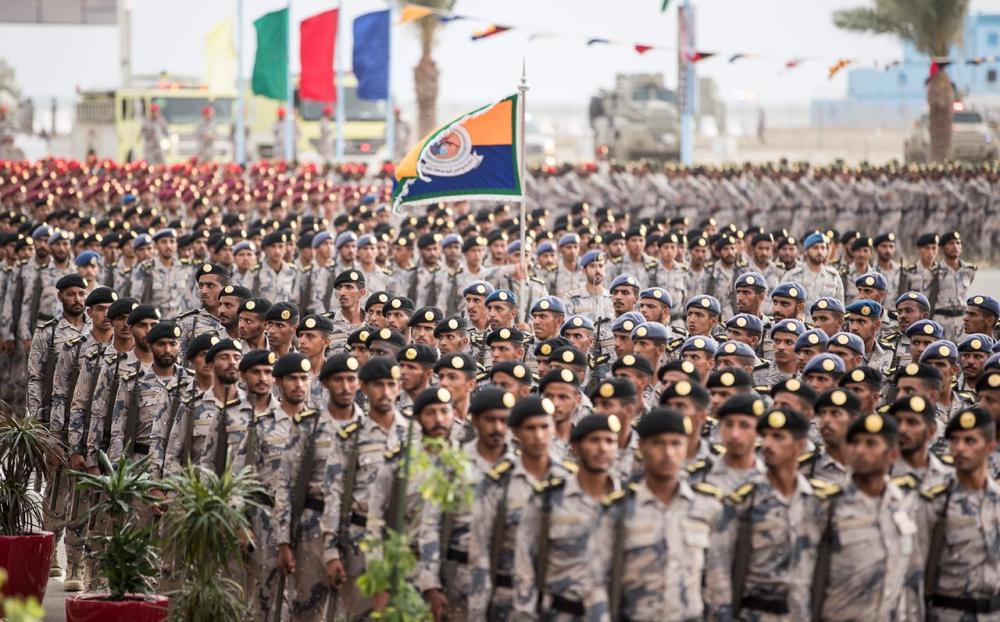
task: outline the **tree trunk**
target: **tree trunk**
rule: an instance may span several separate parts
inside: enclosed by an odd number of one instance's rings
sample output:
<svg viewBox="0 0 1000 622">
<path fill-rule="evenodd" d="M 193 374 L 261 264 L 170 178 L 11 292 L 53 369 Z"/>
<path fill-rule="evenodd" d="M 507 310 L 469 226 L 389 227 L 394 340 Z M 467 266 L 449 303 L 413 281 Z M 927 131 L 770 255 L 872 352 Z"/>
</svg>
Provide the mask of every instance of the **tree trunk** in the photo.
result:
<svg viewBox="0 0 1000 622">
<path fill-rule="evenodd" d="M 437 125 L 436 114 L 436 102 L 438 94 L 438 83 L 439 73 L 436 63 L 432 57 L 432 52 L 435 32 L 438 24 L 438 17 L 433 15 L 423 18 L 417 22 L 421 45 L 421 57 L 418 63 L 414 68 L 414 77 L 417 105 L 417 119 L 418 137 L 423 138 L 435 129 Z"/>
<path fill-rule="evenodd" d="M 945 162 L 949 156 L 952 134 L 952 121 L 954 96 L 951 83 L 943 68 L 929 79 L 927 85 L 927 101 L 929 109 L 929 131 L 930 145 L 929 162 Z"/>
</svg>

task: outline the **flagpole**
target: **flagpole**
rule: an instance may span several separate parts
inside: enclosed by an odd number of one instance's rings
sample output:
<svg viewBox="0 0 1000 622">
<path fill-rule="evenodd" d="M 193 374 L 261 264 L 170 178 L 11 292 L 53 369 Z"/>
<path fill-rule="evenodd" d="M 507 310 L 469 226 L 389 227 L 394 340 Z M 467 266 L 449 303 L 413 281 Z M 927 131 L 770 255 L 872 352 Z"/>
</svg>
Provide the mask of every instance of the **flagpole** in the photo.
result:
<svg viewBox="0 0 1000 622">
<path fill-rule="evenodd" d="M 245 88 L 243 71 L 244 53 L 243 6 L 243 0 L 237 0 L 236 34 L 237 44 L 237 89 L 236 118 L 234 144 L 235 151 L 234 156 L 235 163 L 242 165 L 246 160 L 245 125 L 244 113 L 245 109 Z"/>
<path fill-rule="evenodd" d="M 335 159 L 338 163 L 343 161 L 345 153 L 344 132 L 345 115 L 344 88 L 344 77 L 346 70 L 342 44 L 343 36 L 344 10 L 345 0 L 340 0 L 337 16 L 337 23 L 335 48 L 336 66 L 336 107 L 335 114 L 336 126 Z"/>
<path fill-rule="evenodd" d="M 385 160 L 395 162 L 395 114 L 393 102 L 392 83 L 392 59 L 393 37 L 393 23 L 395 16 L 395 0 L 389 0 L 389 19 L 387 43 L 388 50 L 387 77 L 386 122 L 386 137 L 385 141 L 386 147 L 386 153 Z"/>
<path fill-rule="evenodd" d="M 528 266 L 526 259 L 526 186 L 525 174 L 526 170 L 524 137 L 525 129 L 525 97 L 529 87 L 526 77 L 526 61 L 522 57 L 522 74 L 518 90 L 519 94 L 518 103 L 519 109 L 518 145 L 517 149 L 519 161 L 519 171 L 521 190 L 520 212 L 519 216 L 520 224 L 520 261 L 525 273 L 520 285 L 519 300 L 523 303 L 526 299 L 527 282 L 529 277 Z M 530 309 L 526 309 L 522 321 L 526 322 L 530 313 Z"/>
<path fill-rule="evenodd" d="M 294 89 L 292 81 L 291 65 L 292 19 L 292 0 L 288 0 L 287 5 L 286 38 L 286 82 L 287 86 L 286 97 L 286 113 L 284 122 L 285 128 L 284 152 L 286 161 L 290 163 L 293 159 L 294 148 L 293 147 L 295 139 L 293 117 L 295 112 L 293 95 Z"/>
</svg>

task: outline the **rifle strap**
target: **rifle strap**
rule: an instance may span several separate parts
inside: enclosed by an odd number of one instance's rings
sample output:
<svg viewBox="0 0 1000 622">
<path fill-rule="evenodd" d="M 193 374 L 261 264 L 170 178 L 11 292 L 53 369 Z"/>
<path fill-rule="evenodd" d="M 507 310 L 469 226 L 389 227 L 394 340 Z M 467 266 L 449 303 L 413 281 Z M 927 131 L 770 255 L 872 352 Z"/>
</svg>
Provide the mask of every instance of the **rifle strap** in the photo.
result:
<svg viewBox="0 0 1000 622">
<path fill-rule="evenodd" d="M 215 452 L 213 462 L 214 470 L 217 476 L 221 477 L 225 471 L 228 446 L 227 425 L 228 390 L 225 390 L 223 397 L 224 402 L 217 416 L 216 427 Z"/>
<path fill-rule="evenodd" d="M 342 483 L 342 487 L 338 532 L 339 540 L 342 545 L 349 541 L 349 532 L 350 517 L 352 509 L 353 493 L 357 472 L 358 452 L 360 440 L 360 430 L 355 432 L 351 450 L 348 456 L 347 468 Z"/>
<path fill-rule="evenodd" d="M 114 406 L 120 381 L 120 365 L 123 358 L 122 353 L 116 353 L 116 360 L 110 389 L 106 399 L 102 436 L 100 440 L 100 447 L 102 451 L 107 451 L 110 445 L 110 440 L 112 425 L 112 418 Z"/>
<path fill-rule="evenodd" d="M 756 491 L 756 486 L 750 493 L 749 506 L 739 515 L 739 524 L 734 551 L 732 575 L 732 596 L 733 618 L 738 619 L 742 604 L 746 575 L 749 565 L 752 552 L 752 514 Z"/>
<path fill-rule="evenodd" d="M 550 530 L 552 505 L 551 494 L 551 487 L 547 487 L 543 493 L 542 510 L 540 521 L 537 557 L 535 564 L 535 585 L 538 598 L 538 607 L 540 611 L 545 591 L 547 574 Z"/>
<path fill-rule="evenodd" d="M 138 419 L 139 415 L 138 408 L 139 379 L 141 374 L 141 364 L 137 369 L 136 375 L 133 379 L 132 384 L 127 397 L 128 401 L 123 439 L 123 448 L 136 443 L 138 431 Z"/>
<path fill-rule="evenodd" d="M 299 535 L 299 526 L 301 518 L 307 499 L 315 454 L 315 439 L 321 415 L 317 413 L 313 416 L 314 422 L 311 433 L 306 436 L 296 480 L 294 484 L 291 508 L 291 524 L 290 543 L 293 549 L 297 546 Z"/>
<path fill-rule="evenodd" d="M 621 622 L 621 604 L 622 598 L 625 549 L 625 520 L 627 516 L 630 500 L 626 499 L 622 503 L 615 519 L 612 546 L 611 572 L 609 590 L 609 603 L 612 622 Z"/>
<path fill-rule="evenodd" d="M 836 497 L 830 497 L 825 527 L 820 540 L 813 577 L 811 602 L 813 610 L 813 621 L 821 621 L 827 586 L 828 586 L 833 548 L 833 524 L 836 508 Z"/>
<path fill-rule="evenodd" d="M 944 539 L 948 508 L 955 483 L 949 482 L 944 503 L 932 528 L 925 568 L 924 598 L 928 599 L 936 593 L 939 574 L 939 567 L 944 548 Z"/>
<path fill-rule="evenodd" d="M 491 590 L 495 594 L 500 558 L 506 538 L 507 524 L 506 526 L 508 500 L 510 483 L 513 478 L 511 474 L 507 474 L 502 488 L 502 492 L 494 519 L 490 549 L 489 564 L 490 562 Z"/>
</svg>

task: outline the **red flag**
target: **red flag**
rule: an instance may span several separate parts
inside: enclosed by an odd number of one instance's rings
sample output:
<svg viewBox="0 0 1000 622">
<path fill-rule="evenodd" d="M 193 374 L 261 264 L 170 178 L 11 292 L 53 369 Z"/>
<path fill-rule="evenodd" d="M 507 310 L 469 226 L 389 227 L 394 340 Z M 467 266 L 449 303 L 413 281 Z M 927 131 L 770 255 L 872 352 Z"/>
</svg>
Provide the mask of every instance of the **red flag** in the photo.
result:
<svg viewBox="0 0 1000 622">
<path fill-rule="evenodd" d="M 716 52 L 698 51 L 684 53 L 685 58 L 690 62 L 696 63 L 701 61 L 712 57 L 716 55 Z"/>
<path fill-rule="evenodd" d="M 471 40 L 476 41 L 506 32 L 512 28 L 511 26 L 506 26 L 494 24 L 490 24 L 485 28 L 476 32 L 471 35 Z"/>
<path fill-rule="evenodd" d="M 328 102 L 336 101 L 336 91 L 334 87 L 334 78 L 333 61 L 337 31 L 337 9 L 333 9 L 303 20 L 300 24 L 300 61 L 301 71 L 299 89 L 301 99 Z"/>
<path fill-rule="evenodd" d="M 655 46 L 640 44 L 634 44 L 634 48 L 637 53 L 642 54 L 652 49 Z"/>
</svg>

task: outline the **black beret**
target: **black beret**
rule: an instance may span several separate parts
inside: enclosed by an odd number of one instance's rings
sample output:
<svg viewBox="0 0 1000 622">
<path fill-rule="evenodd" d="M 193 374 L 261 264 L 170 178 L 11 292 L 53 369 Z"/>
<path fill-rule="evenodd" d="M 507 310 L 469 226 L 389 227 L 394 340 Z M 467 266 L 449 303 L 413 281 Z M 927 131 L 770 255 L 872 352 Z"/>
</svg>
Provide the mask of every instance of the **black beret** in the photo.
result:
<svg viewBox="0 0 1000 622">
<path fill-rule="evenodd" d="M 896 237 L 894 233 L 890 232 L 884 232 L 876 236 L 873 241 L 874 245 L 877 246 L 883 243 L 890 242 L 896 242 Z"/>
<path fill-rule="evenodd" d="M 339 273 L 334 280 L 334 288 L 344 284 L 354 284 L 361 288 L 365 288 L 366 283 L 364 275 L 361 271 L 355 270 L 345 270 Z"/>
<path fill-rule="evenodd" d="M 883 378 L 881 373 L 877 370 L 868 366 L 859 366 L 847 371 L 838 381 L 840 386 L 845 386 L 848 384 L 857 384 L 861 383 L 869 385 L 876 388 L 880 388 L 883 383 Z"/>
<path fill-rule="evenodd" d="M 582 367 L 587 367 L 587 357 L 582 351 L 572 346 L 565 346 L 552 352 L 549 359 L 551 361 L 555 361 L 564 364 Z"/>
<path fill-rule="evenodd" d="M 808 434 L 810 423 L 804 414 L 790 408 L 784 407 L 775 407 L 759 418 L 757 424 L 757 431 L 761 433 L 766 430 L 787 430 L 797 438 L 803 438 Z"/>
<path fill-rule="evenodd" d="M 401 370 L 394 360 L 387 357 L 379 357 L 371 357 L 361 368 L 359 372 L 359 379 L 363 382 L 367 382 L 381 380 L 397 380 L 400 378 Z"/>
<path fill-rule="evenodd" d="M 919 247 L 934 245 L 939 243 L 939 238 L 937 234 L 933 233 L 926 233 L 919 236 L 916 241 L 916 246 Z"/>
<path fill-rule="evenodd" d="M 716 418 L 721 420 L 724 417 L 730 415 L 741 415 L 750 416 L 756 418 L 764 414 L 766 407 L 764 400 L 757 393 L 742 393 L 728 397 L 720 406 L 716 414 Z"/>
<path fill-rule="evenodd" d="M 434 366 L 438 359 L 437 350 L 430 346 L 422 344 L 414 344 L 406 347 L 398 352 L 396 357 L 398 362 L 408 362 L 431 366 Z"/>
<path fill-rule="evenodd" d="M 440 234 L 436 233 L 425 233 L 418 238 L 417 243 L 418 249 L 424 249 L 440 242 L 442 238 Z"/>
<path fill-rule="evenodd" d="M 146 343 L 151 344 L 161 339 L 172 339 L 179 340 L 182 334 L 180 327 L 176 322 L 170 321 L 160 321 L 150 329 L 146 336 Z"/>
<path fill-rule="evenodd" d="M 895 401 L 889 406 L 888 413 L 894 416 L 901 412 L 909 412 L 919 415 L 932 422 L 936 419 L 936 408 L 923 397 L 918 395 L 910 395 L 912 396 L 900 398 Z"/>
<path fill-rule="evenodd" d="M 749 387 L 753 386 L 753 380 L 751 375 L 745 370 L 741 368 L 732 367 L 720 368 L 710 374 L 705 384 L 707 388 L 734 387 Z"/>
<path fill-rule="evenodd" d="M 875 413 L 855 418 L 848 427 L 846 438 L 849 443 L 859 433 L 882 435 L 888 442 L 894 442 L 898 435 L 898 425 L 894 417 L 890 416 L 885 416 L 879 413 Z"/>
<path fill-rule="evenodd" d="M 237 297 L 246 300 L 254 297 L 250 289 L 240 285 L 234 285 L 230 284 L 225 286 L 220 293 L 220 297 L 225 296 Z"/>
<path fill-rule="evenodd" d="M 312 369 L 311 361 L 305 355 L 299 352 L 289 352 L 278 359 L 274 365 L 272 372 L 273 377 L 280 378 L 290 374 L 301 373 L 310 373 Z M 212 346 L 214 350 L 218 346 Z"/>
<path fill-rule="evenodd" d="M 652 377 L 654 371 L 649 361 L 644 356 L 630 354 L 626 354 L 615 361 L 612 365 L 612 374 L 621 369 L 634 369 Z"/>
<path fill-rule="evenodd" d="M 417 309 L 410 317 L 408 326 L 412 327 L 418 324 L 423 324 L 428 323 L 436 325 L 443 319 L 444 315 L 442 311 L 436 307 L 428 306 Z"/>
<path fill-rule="evenodd" d="M 957 231 L 948 231 L 941 234 L 939 238 L 939 244 L 943 246 L 944 245 L 952 241 L 961 241 L 961 234 Z"/>
<path fill-rule="evenodd" d="M 580 383 L 576 374 L 570 370 L 565 368 L 551 369 L 539 380 L 538 392 L 542 393 L 549 384 L 556 382 L 572 385 L 574 388 L 578 388 Z"/>
<path fill-rule="evenodd" d="M 211 275 L 219 276 L 225 280 L 230 279 L 231 275 L 230 271 L 222 265 L 210 263 L 205 263 L 197 270 L 195 277 L 197 282 L 202 276 Z"/>
<path fill-rule="evenodd" d="M 489 373 L 491 379 L 498 373 L 503 373 L 512 377 L 521 384 L 530 385 L 532 382 L 532 375 L 530 371 L 524 364 L 519 361 L 503 361 L 494 364 Z"/>
<path fill-rule="evenodd" d="M 444 333 L 460 331 L 468 329 L 468 322 L 461 316 L 456 315 L 442 320 L 434 327 L 434 336 L 439 337 Z"/>
<path fill-rule="evenodd" d="M 962 410 L 952 417 L 946 426 L 944 435 L 946 439 L 950 439 L 954 432 L 989 427 L 994 425 L 994 421 L 990 413 L 983 408 L 978 406 L 974 406 Z"/>
<path fill-rule="evenodd" d="M 554 337 L 537 343 L 533 349 L 533 353 L 536 359 L 548 360 L 553 353 L 561 348 L 573 345 L 570 341 L 563 337 Z"/>
<path fill-rule="evenodd" d="M 373 329 L 368 326 L 362 326 L 362 327 L 350 333 L 347 338 L 346 345 L 349 347 L 355 345 L 362 345 L 367 347 L 367 344 L 372 334 Z"/>
<path fill-rule="evenodd" d="M 261 248 L 266 248 L 270 246 L 286 242 L 287 238 L 286 234 L 280 231 L 275 231 L 264 236 L 261 243 Z"/>
<path fill-rule="evenodd" d="M 415 397 L 413 405 L 413 412 L 414 416 L 419 416 L 425 408 L 433 405 L 446 404 L 450 404 L 452 400 L 451 394 L 446 388 L 440 387 L 436 387 L 423 390 Z"/>
<path fill-rule="evenodd" d="M 1000 371 L 994 370 L 984 372 L 977 381 L 975 389 L 978 392 L 994 390 L 1000 390 Z"/>
<path fill-rule="evenodd" d="M 264 319 L 268 321 L 296 322 L 299 315 L 299 310 L 296 304 L 282 301 L 272 304 L 265 314 Z"/>
<path fill-rule="evenodd" d="M 214 331 L 200 334 L 189 341 L 185 355 L 186 359 L 190 361 L 203 352 L 205 352 L 213 345 L 219 341 L 219 338 Z"/>
<path fill-rule="evenodd" d="M 333 333 L 334 329 L 333 322 L 328 318 L 322 315 L 313 315 L 304 316 L 299 322 L 297 328 L 297 334 L 307 331 L 318 331 L 326 333 Z"/>
<path fill-rule="evenodd" d="M 69 274 L 62 277 L 56 282 L 56 288 L 59 292 L 69 288 L 74 287 L 85 289 L 87 288 L 87 282 L 81 275 L 74 273 L 73 274 Z"/>
<path fill-rule="evenodd" d="M 666 404 L 668 400 L 675 398 L 689 398 L 700 404 L 707 404 L 710 400 L 710 395 L 706 387 L 697 382 L 684 380 L 680 380 L 665 387 L 659 398 L 660 404 Z"/>
<path fill-rule="evenodd" d="M 240 342 L 229 338 L 223 338 L 212 344 L 205 354 L 206 362 L 212 362 L 216 355 L 224 351 L 234 351 L 242 353 L 243 347 Z"/>
<path fill-rule="evenodd" d="M 159 311 L 154 305 L 139 305 L 132 308 L 132 309 L 128 316 L 127 323 L 131 326 L 136 324 L 141 321 L 150 319 L 159 321 L 161 317 Z"/>
<path fill-rule="evenodd" d="M 297 248 L 302 249 L 307 248 L 311 248 L 312 242 L 314 237 L 314 233 L 310 232 L 303 232 L 299 237 L 296 243 Z"/>
<path fill-rule="evenodd" d="M 378 291 L 372 293 L 366 300 L 364 304 L 364 311 L 367 312 L 374 304 L 381 304 L 383 305 L 387 303 L 391 297 L 389 293 L 385 291 Z"/>
<path fill-rule="evenodd" d="M 905 366 L 898 369 L 894 379 L 896 383 L 903 378 L 919 378 L 934 381 L 940 383 L 944 380 L 939 370 L 934 366 L 924 363 L 911 362 Z"/>
<path fill-rule="evenodd" d="M 435 373 L 439 373 L 441 370 L 448 369 L 462 372 L 470 376 L 475 376 L 477 369 L 476 363 L 469 354 L 463 352 L 461 353 L 452 353 L 441 355 L 435 364 L 434 369 Z"/>
<path fill-rule="evenodd" d="M 415 305 L 413 301 L 407 297 L 395 296 L 388 299 L 383 308 L 383 314 L 396 310 L 407 312 L 408 315 L 414 311 Z"/>
<path fill-rule="evenodd" d="M 117 292 L 110 288 L 101 286 L 103 287 L 97 287 L 89 293 L 85 300 L 85 306 L 89 307 L 94 305 L 103 304 L 112 304 L 119 299 Z"/>
<path fill-rule="evenodd" d="M 264 349 L 256 349 L 248 352 L 243 356 L 239 364 L 239 371 L 244 372 L 256 366 L 272 366 L 276 363 L 277 355 L 272 351 Z"/>
<path fill-rule="evenodd" d="M 861 408 L 861 403 L 859 398 L 851 391 L 840 388 L 831 389 L 819 395 L 814 403 L 814 407 L 817 411 L 822 408 L 827 407 L 832 407 L 844 409 L 853 415 L 857 415 Z"/>
<path fill-rule="evenodd" d="M 271 303 L 267 299 L 258 297 L 244 300 L 240 306 L 240 312 L 249 312 L 257 314 L 266 315 L 271 307 Z"/>
<path fill-rule="evenodd" d="M 817 395 L 816 391 L 809 385 L 797 378 L 788 378 L 773 385 L 771 389 L 772 398 L 782 392 L 786 392 L 794 394 L 811 404 L 815 402 Z"/>
<path fill-rule="evenodd" d="M 331 356 L 324 362 L 319 375 L 321 381 L 334 374 L 343 373 L 358 373 L 361 367 L 360 362 L 356 357 L 348 353 L 338 353 Z"/>
<path fill-rule="evenodd" d="M 368 341 L 369 348 L 374 342 L 382 341 L 393 344 L 401 348 L 407 345 L 406 339 L 399 333 L 388 328 L 383 328 L 374 332 L 373 332 Z"/>
<path fill-rule="evenodd" d="M 519 329 L 512 327 L 505 327 L 496 329 L 487 333 L 485 341 L 489 345 L 502 342 L 512 342 L 524 345 L 524 333 Z"/>
<path fill-rule="evenodd" d="M 570 442 L 577 442 L 582 440 L 592 433 L 601 431 L 605 431 L 617 434 L 621 429 L 621 424 L 617 417 L 613 415 L 590 414 L 581 418 L 573 428 L 570 434 Z"/>
<path fill-rule="evenodd" d="M 470 402 L 469 411 L 471 415 L 478 415 L 491 410 L 509 410 L 515 406 L 516 400 L 514 394 L 495 387 L 487 387 L 474 394 Z"/>
<path fill-rule="evenodd" d="M 602 380 L 591 392 L 589 397 L 592 400 L 602 399 L 633 398 L 637 395 L 636 389 L 631 379 L 623 377 L 610 377 Z"/>
<path fill-rule="evenodd" d="M 676 359 L 668 362 L 661 366 L 657 371 L 656 375 L 657 379 L 661 381 L 665 373 L 673 371 L 678 371 L 684 373 L 692 380 L 696 382 L 701 382 L 700 375 L 693 363 L 687 360 L 682 360 Z"/>
<path fill-rule="evenodd" d="M 854 239 L 851 243 L 851 249 L 855 251 L 866 247 L 871 248 L 873 245 L 873 239 L 866 237 L 859 237 Z"/>
<path fill-rule="evenodd" d="M 528 417 L 545 416 L 550 416 L 554 414 L 555 410 L 554 406 L 549 399 L 535 395 L 531 395 L 519 398 L 511 411 L 508 423 L 510 427 L 519 427 Z"/>
<path fill-rule="evenodd" d="M 687 436 L 692 433 L 693 425 L 690 419 L 673 408 L 663 407 L 657 407 L 642 417 L 635 426 L 635 430 L 641 440 L 662 434 L 676 434 Z"/>
</svg>

